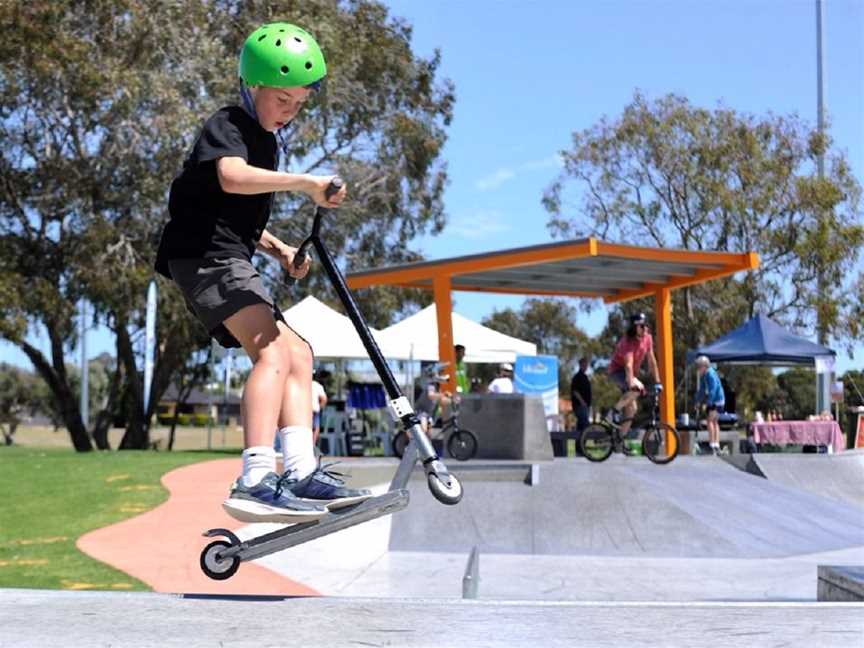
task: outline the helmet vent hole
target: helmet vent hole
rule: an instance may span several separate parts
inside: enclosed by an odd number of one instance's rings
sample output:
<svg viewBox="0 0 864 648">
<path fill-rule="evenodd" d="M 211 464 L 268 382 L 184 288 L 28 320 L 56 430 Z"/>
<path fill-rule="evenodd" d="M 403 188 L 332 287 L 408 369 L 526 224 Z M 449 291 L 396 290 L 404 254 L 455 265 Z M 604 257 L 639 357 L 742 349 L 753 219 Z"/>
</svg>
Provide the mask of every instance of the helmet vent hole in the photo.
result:
<svg viewBox="0 0 864 648">
<path fill-rule="evenodd" d="M 267 34 L 263 34 L 257 39 L 259 43 L 260 42 L 263 41 L 267 36 Z"/>
<path fill-rule="evenodd" d="M 299 37 L 295 36 L 294 39 L 296 42 L 300 43 L 304 42 Z"/>
<path fill-rule="evenodd" d="M 290 69 L 286 66 L 282 66 L 281 69 L 281 73 L 284 74 L 288 74 L 289 70 Z"/>
<path fill-rule="evenodd" d="M 277 47 L 281 46 L 281 40 L 279 39 L 277 39 L 275 44 L 276 44 Z"/>
<path fill-rule="evenodd" d="M 312 63 L 309 61 L 308 60 L 305 64 L 305 67 L 307 70 L 312 68 Z"/>
</svg>

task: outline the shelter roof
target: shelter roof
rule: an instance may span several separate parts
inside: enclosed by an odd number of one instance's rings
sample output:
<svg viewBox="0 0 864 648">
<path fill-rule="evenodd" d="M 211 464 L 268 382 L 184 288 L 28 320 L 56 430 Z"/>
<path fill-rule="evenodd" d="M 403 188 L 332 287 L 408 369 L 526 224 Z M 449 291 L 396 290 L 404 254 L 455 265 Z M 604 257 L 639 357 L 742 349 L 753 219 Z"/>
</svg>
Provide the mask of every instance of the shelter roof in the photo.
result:
<svg viewBox="0 0 864 648">
<path fill-rule="evenodd" d="M 513 294 L 600 298 L 609 303 L 624 301 L 654 294 L 660 288 L 680 288 L 758 267 L 759 259 L 756 253 L 714 252 L 644 247 L 605 242 L 592 238 L 573 240 L 354 272 L 347 276 L 349 287 L 361 288 L 382 284 L 431 289 L 434 277 L 445 275 L 450 277 L 452 290 Z"/>
</svg>

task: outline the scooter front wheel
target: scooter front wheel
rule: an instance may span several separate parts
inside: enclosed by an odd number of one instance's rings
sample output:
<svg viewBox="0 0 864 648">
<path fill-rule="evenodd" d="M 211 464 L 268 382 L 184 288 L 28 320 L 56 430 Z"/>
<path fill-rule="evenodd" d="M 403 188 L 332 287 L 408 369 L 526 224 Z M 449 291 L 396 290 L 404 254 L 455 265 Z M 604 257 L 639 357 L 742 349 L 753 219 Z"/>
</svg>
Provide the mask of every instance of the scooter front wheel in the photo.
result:
<svg viewBox="0 0 864 648">
<path fill-rule="evenodd" d="M 449 486 L 441 480 L 437 474 L 433 473 L 428 473 L 427 478 L 428 486 L 433 496 L 440 502 L 447 505 L 455 505 L 462 499 L 463 493 L 461 484 L 457 478 L 453 475 L 449 475 L 450 482 Z"/>
<path fill-rule="evenodd" d="M 217 580 L 224 580 L 228 579 L 235 574 L 239 567 L 240 563 L 240 559 L 236 557 L 226 559 L 222 559 L 218 556 L 222 551 L 231 547 L 231 543 L 221 540 L 217 540 L 207 545 L 203 550 L 200 557 L 200 565 L 205 574 L 212 579 Z"/>
</svg>

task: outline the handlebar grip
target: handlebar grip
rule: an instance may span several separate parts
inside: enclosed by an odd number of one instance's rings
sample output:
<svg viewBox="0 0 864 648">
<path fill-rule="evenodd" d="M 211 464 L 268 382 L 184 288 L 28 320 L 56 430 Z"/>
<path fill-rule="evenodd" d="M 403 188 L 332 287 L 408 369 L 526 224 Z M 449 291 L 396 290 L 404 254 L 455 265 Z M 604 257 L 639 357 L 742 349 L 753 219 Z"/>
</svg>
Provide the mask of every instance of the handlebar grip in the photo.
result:
<svg viewBox="0 0 864 648">
<path fill-rule="evenodd" d="M 335 176 L 331 181 L 328 186 L 325 190 L 325 197 L 329 199 L 339 191 L 344 186 L 344 182 L 339 176 Z"/>
</svg>

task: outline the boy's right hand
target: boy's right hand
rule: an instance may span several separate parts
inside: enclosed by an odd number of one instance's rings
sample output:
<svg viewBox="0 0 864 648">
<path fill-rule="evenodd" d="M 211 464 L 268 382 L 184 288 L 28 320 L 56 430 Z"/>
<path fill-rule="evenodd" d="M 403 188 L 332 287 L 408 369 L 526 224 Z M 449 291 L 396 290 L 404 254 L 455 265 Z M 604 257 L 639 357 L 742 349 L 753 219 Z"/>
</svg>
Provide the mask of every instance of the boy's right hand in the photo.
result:
<svg viewBox="0 0 864 648">
<path fill-rule="evenodd" d="M 309 175 L 310 185 L 309 189 L 307 193 L 313 200 L 318 205 L 325 208 L 338 208 L 345 199 L 347 195 L 347 186 L 344 182 L 340 190 L 328 199 L 325 193 L 331 182 L 336 176 L 315 176 Z"/>
</svg>

